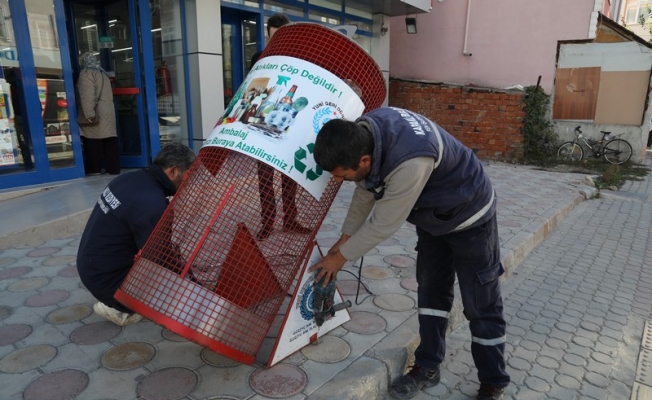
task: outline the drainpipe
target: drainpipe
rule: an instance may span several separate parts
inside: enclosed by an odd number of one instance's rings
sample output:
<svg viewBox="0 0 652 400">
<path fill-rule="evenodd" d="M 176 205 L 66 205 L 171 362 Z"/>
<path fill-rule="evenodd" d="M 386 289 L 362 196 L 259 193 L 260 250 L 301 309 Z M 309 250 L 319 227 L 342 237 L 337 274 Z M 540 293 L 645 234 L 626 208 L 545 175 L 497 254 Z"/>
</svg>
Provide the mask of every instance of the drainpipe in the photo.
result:
<svg viewBox="0 0 652 400">
<path fill-rule="evenodd" d="M 469 29 L 469 25 L 471 6 L 471 1 L 473 0 L 467 0 L 467 5 L 466 22 L 464 38 L 463 53 L 464 56 L 472 56 L 472 53 L 468 52 L 467 51 L 468 35 Z"/>
<path fill-rule="evenodd" d="M 620 25 L 619 16 L 620 18 L 620 9 L 621 3 L 620 5 L 620 0 L 616 0 L 614 1 L 615 5 L 612 9 L 613 10 L 612 14 L 612 18 L 616 23 Z"/>
</svg>

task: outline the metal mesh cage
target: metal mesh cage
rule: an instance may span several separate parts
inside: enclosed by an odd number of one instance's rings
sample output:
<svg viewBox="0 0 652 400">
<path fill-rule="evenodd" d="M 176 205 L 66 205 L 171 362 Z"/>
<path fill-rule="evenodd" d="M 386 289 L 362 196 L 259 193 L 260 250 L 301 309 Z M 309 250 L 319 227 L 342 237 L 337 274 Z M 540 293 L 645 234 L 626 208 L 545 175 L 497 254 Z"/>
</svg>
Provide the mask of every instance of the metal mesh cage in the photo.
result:
<svg viewBox="0 0 652 400">
<path fill-rule="evenodd" d="M 251 364 L 299 271 L 305 263 L 313 246 L 315 236 L 339 188 L 339 184 L 331 178 L 320 198 L 316 199 L 294 181 L 266 164 L 244 154 L 218 147 L 204 147 L 190 169 L 186 179 L 147 242 L 115 297 L 133 310 L 186 338 L 241 362 Z M 381 72 L 371 58 L 359 47 L 341 34 L 318 25 L 301 23 L 289 25 L 278 31 L 264 53 L 297 57 L 331 70 L 341 78 L 354 80 L 362 91 L 362 98 L 367 110 L 379 106 L 385 97 L 385 87 Z M 347 60 L 341 66 L 332 60 Z"/>
<path fill-rule="evenodd" d="M 365 113 L 381 106 L 386 96 L 385 82 L 381 70 L 373 59 L 358 45 L 342 34 L 333 30 L 317 24 L 300 22 L 287 25 L 280 28 L 274 35 L 262 53 L 261 58 L 277 55 L 299 58 L 321 67 L 329 71 L 345 81 L 349 80 L 354 82 L 360 89 L 362 93 L 361 98 L 365 106 Z"/>
</svg>

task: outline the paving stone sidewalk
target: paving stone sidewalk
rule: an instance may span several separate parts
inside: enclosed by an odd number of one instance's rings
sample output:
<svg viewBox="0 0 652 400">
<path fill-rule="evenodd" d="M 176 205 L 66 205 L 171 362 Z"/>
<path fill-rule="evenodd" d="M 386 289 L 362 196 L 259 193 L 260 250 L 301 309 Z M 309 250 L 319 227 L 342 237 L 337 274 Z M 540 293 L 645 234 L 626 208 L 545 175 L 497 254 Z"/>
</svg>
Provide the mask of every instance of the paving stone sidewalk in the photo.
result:
<svg viewBox="0 0 652 400">
<path fill-rule="evenodd" d="M 199 346 L 147 320 L 121 329 L 92 313 L 93 298 L 81 285 L 76 273 L 75 256 L 79 242 L 79 234 L 45 238 L 38 244 L 13 247 L 0 252 L 0 398 L 32 400 L 63 399 L 183 399 L 187 400 L 287 398 L 291 399 L 380 398 L 386 393 L 388 382 L 402 372 L 409 352 L 417 343 L 415 260 L 416 235 L 412 226 L 405 224 L 396 234 L 365 256 L 362 278 L 374 295 L 363 292 L 350 310 L 352 319 L 326 336 L 318 346 L 308 346 L 269 369 L 263 367 L 274 342 L 274 333 L 268 337 L 253 366 L 239 364 Z M 504 261 L 509 271 L 505 285 L 509 288 L 514 280 L 529 279 L 510 290 L 506 302 L 510 326 L 509 367 L 518 385 L 510 386 L 510 397 L 527 387 L 533 393 L 545 392 L 546 375 L 538 375 L 536 351 L 543 351 L 547 332 L 553 328 L 538 320 L 537 307 L 547 312 L 551 324 L 570 324 L 565 318 L 581 318 L 563 313 L 570 299 L 549 310 L 539 303 L 545 301 L 540 289 L 555 293 L 541 273 L 537 268 L 515 268 L 584 198 L 577 191 L 583 175 L 540 171 L 528 167 L 498 163 L 485 163 L 498 194 L 498 220 Z M 428 397 L 463 398 L 476 388 L 470 355 L 462 344 L 468 333 L 463 325 L 452 336 L 443 384 L 421 394 Z M 346 184 L 340 191 L 318 235 L 318 243 L 326 249 L 336 241 L 352 191 L 352 185 Z M 353 275 L 341 273 L 338 286 L 343 295 L 354 303 L 357 287 Z M 548 357 L 558 362 L 560 367 L 580 362 L 575 356 L 564 362 L 564 355 L 548 351 Z M 563 388 L 569 378 L 582 382 L 577 376 L 565 371 L 556 385 Z M 517 306 L 530 305 L 521 312 L 528 322 L 520 322 Z M 345 270 L 357 275 L 357 264 L 351 264 Z M 527 301 L 528 289 L 532 291 L 534 306 Z M 548 265 L 557 259 L 539 255 Z M 458 305 L 455 325 L 462 323 Z M 612 305 L 604 313 L 611 314 L 611 309 L 626 310 Z M 596 282 L 600 293 L 609 293 Z M 593 317 L 610 321 L 602 314 Z M 618 295 L 613 300 L 628 298 Z M 596 325 L 600 321 L 586 320 Z"/>
<path fill-rule="evenodd" d="M 584 399 L 637 400 L 652 399 L 652 376 L 650 371 L 652 350 L 652 229 L 652 180 L 649 175 L 644 181 L 627 183 L 619 192 L 602 191 L 600 198 L 582 203 L 570 213 L 568 217 L 523 263 L 503 287 L 507 324 L 507 365 L 513 382 L 507 387 L 505 399 L 550 399 L 565 400 Z M 471 357 L 468 324 L 464 324 L 449 336 L 447 344 L 447 359 L 443 367 L 442 384 L 426 390 L 414 399 L 473 399 L 478 386 L 477 373 Z"/>
</svg>

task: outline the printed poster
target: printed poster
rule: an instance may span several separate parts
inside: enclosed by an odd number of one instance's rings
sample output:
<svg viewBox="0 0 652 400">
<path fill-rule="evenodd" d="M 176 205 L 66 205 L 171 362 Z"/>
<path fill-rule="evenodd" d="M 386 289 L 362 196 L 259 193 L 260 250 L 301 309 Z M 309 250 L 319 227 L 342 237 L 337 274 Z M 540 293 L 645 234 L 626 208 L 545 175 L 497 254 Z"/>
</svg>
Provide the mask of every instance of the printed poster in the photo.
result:
<svg viewBox="0 0 652 400">
<path fill-rule="evenodd" d="M 302 271 L 289 307 L 284 320 L 274 348 L 268 362 L 268 368 L 309 344 L 312 337 L 316 334 L 320 337 L 351 319 L 347 309 L 337 311 L 334 316 L 325 320 L 322 326 L 318 328 L 314 319 L 314 311 L 312 307 L 314 292 L 313 285 L 316 274 L 307 272 L 308 268 L 320 260 L 322 256 L 316 245 L 311 254 L 307 267 Z M 334 304 L 338 304 L 344 301 L 336 288 L 334 299 Z"/>
<path fill-rule="evenodd" d="M 17 164 L 16 153 L 16 144 L 13 118 L 13 114 L 11 106 L 11 102 L 8 96 L 10 92 L 9 86 L 4 79 L 0 78 L 0 166 L 9 166 Z"/>
<path fill-rule="evenodd" d="M 16 165 L 17 161 L 15 157 L 15 145 L 13 141 L 12 134 L 11 124 L 10 120 L 6 118 L 2 118 L 0 121 L 0 166 Z"/>
<path fill-rule="evenodd" d="M 47 79 L 37 79 L 38 96 L 41 103 L 42 115 L 43 118 L 45 112 L 47 100 L 47 93 L 48 95 L 47 86 Z"/>
<path fill-rule="evenodd" d="M 269 165 L 290 177 L 316 198 L 320 198 L 330 178 L 330 174 L 324 172 L 315 163 L 312 155 L 316 136 L 323 125 L 331 119 L 339 118 L 356 120 L 364 110 L 364 105 L 357 93 L 344 81 L 325 69 L 303 60 L 285 56 L 270 56 L 259 60 L 253 67 L 231 101 L 204 145 L 222 147 L 248 155 Z"/>
</svg>

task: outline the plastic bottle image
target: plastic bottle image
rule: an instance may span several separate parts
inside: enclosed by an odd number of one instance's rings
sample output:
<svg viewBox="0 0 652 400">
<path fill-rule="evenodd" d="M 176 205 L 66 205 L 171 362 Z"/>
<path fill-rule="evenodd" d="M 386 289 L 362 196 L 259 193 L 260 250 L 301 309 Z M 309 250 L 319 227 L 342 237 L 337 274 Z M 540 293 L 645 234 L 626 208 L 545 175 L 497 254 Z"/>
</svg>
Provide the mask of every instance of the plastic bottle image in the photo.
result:
<svg viewBox="0 0 652 400">
<path fill-rule="evenodd" d="M 252 100 L 250 109 L 246 116 L 247 120 L 242 122 L 249 123 L 254 123 L 258 121 L 256 117 L 259 113 L 259 111 L 264 100 L 266 99 L 267 95 L 266 91 L 259 94 Z"/>
<path fill-rule="evenodd" d="M 290 77 L 279 75 L 276 83 L 273 87 L 269 89 L 268 94 L 265 100 L 258 109 L 260 110 L 256 116 L 262 122 L 276 107 L 278 103 L 281 99 L 283 95 L 284 87 L 287 87 L 287 83 L 290 79 Z"/>
<path fill-rule="evenodd" d="M 292 122 L 297 113 L 295 109 L 292 107 L 293 97 L 297 89 L 297 85 L 293 85 L 284 97 L 279 101 L 274 110 L 269 114 L 265 120 L 267 124 L 277 128 L 278 130 L 283 131 L 287 129 Z"/>
</svg>

